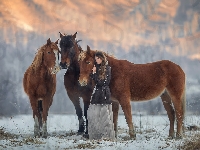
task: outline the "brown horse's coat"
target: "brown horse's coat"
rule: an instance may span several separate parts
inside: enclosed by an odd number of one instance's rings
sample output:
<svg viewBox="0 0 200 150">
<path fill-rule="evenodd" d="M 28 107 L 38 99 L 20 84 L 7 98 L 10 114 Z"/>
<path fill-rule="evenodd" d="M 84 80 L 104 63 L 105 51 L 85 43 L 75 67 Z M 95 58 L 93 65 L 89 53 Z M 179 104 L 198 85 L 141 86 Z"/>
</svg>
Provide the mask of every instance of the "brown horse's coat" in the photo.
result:
<svg viewBox="0 0 200 150">
<path fill-rule="evenodd" d="M 35 121 L 34 131 L 34 135 L 37 136 L 40 134 L 39 128 L 43 127 L 43 137 L 47 137 L 47 128 L 46 123 L 47 125 L 47 119 L 48 111 L 52 103 L 54 94 L 55 94 L 56 88 L 56 76 L 55 74 L 59 71 L 59 67 L 58 56 L 59 49 L 57 45 L 58 41 L 55 42 L 51 42 L 49 38 L 46 44 L 39 49 L 34 59 L 33 63 L 29 66 L 24 75 L 23 82 L 24 90 L 28 96 L 30 100 L 31 105 L 33 112 L 33 117 Z"/>
<path fill-rule="evenodd" d="M 185 74 L 181 68 L 176 64 L 168 60 L 164 60 L 151 63 L 143 64 L 134 64 L 129 62 L 125 60 L 119 60 L 113 57 L 107 56 L 108 62 L 111 67 L 111 78 L 110 85 L 111 95 L 112 99 L 118 100 L 124 112 L 127 123 L 129 127 L 129 133 L 131 137 L 135 137 L 135 133 L 132 121 L 131 108 L 130 101 L 140 101 L 149 100 L 154 98 L 158 96 L 161 96 L 163 103 L 168 115 L 170 121 L 170 125 L 169 136 L 174 138 L 174 128 L 175 114 L 177 121 L 177 138 L 182 137 L 182 128 L 184 119 L 185 105 Z M 81 85 L 87 85 L 84 83 L 87 83 L 94 63 L 94 55 L 96 51 L 91 51 L 88 45 L 87 51 L 82 51 L 79 56 L 80 74 L 79 81 Z"/>
</svg>

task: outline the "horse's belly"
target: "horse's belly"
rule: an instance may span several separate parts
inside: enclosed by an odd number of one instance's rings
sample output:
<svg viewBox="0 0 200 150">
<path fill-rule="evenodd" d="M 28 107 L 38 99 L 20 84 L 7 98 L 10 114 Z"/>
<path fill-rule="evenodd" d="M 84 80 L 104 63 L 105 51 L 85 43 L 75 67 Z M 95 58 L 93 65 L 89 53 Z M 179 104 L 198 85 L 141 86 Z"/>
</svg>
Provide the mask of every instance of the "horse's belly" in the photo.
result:
<svg viewBox="0 0 200 150">
<path fill-rule="evenodd" d="M 153 99 L 159 96 L 165 91 L 165 87 L 159 87 L 161 88 L 151 89 L 142 89 L 138 91 L 139 90 L 133 91 L 132 90 L 131 97 L 131 101 L 144 101 Z"/>
</svg>

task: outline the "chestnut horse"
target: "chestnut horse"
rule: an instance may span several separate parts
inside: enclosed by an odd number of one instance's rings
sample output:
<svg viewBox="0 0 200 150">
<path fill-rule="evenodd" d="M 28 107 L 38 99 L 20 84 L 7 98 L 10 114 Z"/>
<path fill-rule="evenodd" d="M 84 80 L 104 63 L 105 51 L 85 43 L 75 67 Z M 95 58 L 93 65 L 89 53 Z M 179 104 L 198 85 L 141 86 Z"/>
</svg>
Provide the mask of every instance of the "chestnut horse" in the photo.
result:
<svg viewBox="0 0 200 150">
<path fill-rule="evenodd" d="M 67 70 L 64 76 L 64 83 L 68 96 L 72 102 L 74 106 L 76 111 L 76 115 L 78 116 L 79 124 L 78 134 L 82 134 L 85 131 L 86 134 L 88 134 L 88 128 L 87 111 L 89 107 L 92 94 L 94 86 L 94 84 L 92 80 L 88 80 L 88 82 L 87 86 L 80 86 L 79 81 L 78 82 L 79 78 L 80 69 L 78 61 L 78 57 L 80 53 L 80 51 L 82 51 L 81 47 L 77 44 L 76 37 L 77 32 L 73 35 L 64 35 L 60 33 L 60 38 L 61 38 L 60 42 L 61 54 L 61 60 L 60 65 L 62 69 L 67 69 Z M 82 109 L 80 105 L 80 98 L 82 98 L 84 105 L 84 114 L 86 122 L 86 131 L 85 129 L 83 115 Z M 117 113 L 118 114 L 119 107 L 119 103 L 117 102 L 113 102 L 113 114 Z M 117 131 L 117 125 L 115 122 L 114 125 L 115 131 Z M 113 118 L 113 121 L 116 122 L 118 118 Z M 115 115 L 113 116 L 117 116 L 119 115 Z M 117 136 L 117 134 L 114 135 Z"/>
<path fill-rule="evenodd" d="M 60 70 L 59 63 L 59 49 L 57 45 L 58 43 L 58 39 L 55 43 L 48 39 L 46 44 L 41 47 L 37 52 L 35 57 L 32 63 L 26 71 L 24 75 L 23 82 L 24 90 L 28 96 L 30 100 L 31 105 L 33 112 L 33 117 L 35 122 L 34 129 L 34 136 L 40 136 L 40 131 L 42 128 L 42 137 L 47 137 L 47 121 L 48 111 L 53 101 L 53 97 L 55 93 L 56 89 L 56 73 Z"/>
<path fill-rule="evenodd" d="M 168 60 L 164 60 L 151 63 L 143 64 L 134 64 L 126 60 L 119 60 L 111 56 L 107 56 L 108 63 L 111 67 L 111 78 L 110 85 L 111 95 L 112 99 L 118 100 L 123 110 L 129 129 L 130 138 L 131 137 L 135 138 L 135 132 L 132 120 L 131 106 L 130 101 L 143 101 L 152 99 L 160 95 L 165 108 L 167 112 L 170 123 L 169 136 L 173 138 L 174 136 L 174 128 L 175 116 L 176 114 L 177 126 L 177 130 L 176 137 L 181 139 L 182 135 L 185 107 L 185 74 L 181 68 L 176 64 Z M 90 74 L 94 64 L 94 57 L 96 51 L 90 50 L 89 45 L 86 51 L 82 51 L 79 56 L 80 74 L 79 80 L 80 84 L 84 86 L 88 84 Z"/>
</svg>

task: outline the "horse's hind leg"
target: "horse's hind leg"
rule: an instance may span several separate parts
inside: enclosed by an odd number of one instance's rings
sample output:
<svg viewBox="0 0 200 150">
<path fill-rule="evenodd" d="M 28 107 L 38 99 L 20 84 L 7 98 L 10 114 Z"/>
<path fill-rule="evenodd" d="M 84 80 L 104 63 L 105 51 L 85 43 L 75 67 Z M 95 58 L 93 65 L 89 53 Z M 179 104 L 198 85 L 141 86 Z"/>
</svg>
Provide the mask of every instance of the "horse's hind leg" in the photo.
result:
<svg viewBox="0 0 200 150">
<path fill-rule="evenodd" d="M 168 89 L 168 92 L 171 98 L 174 108 L 176 116 L 177 126 L 176 138 L 178 139 L 182 138 L 183 134 L 184 117 L 185 111 L 185 91 L 184 87 L 185 88 L 183 83 L 182 82 L 178 82 L 178 83 L 175 82 L 171 85 L 169 85 L 167 91 Z M 175 83 L 177 84 L 174 85 L 174 83 Z"/>
<path fill-rule="evenodd" d="M 118 116 L 119 106 L 119 102 L 115 101 L 112 101 L 112 107 L 113 115 L 113 119 L 115 134 L 115 138 L 117 138 L 118 130 L 117 125 L 118 125 L 117 121 L 118 123 Z"/>
<path fill-rule="evenodd" d="M 162 101 L 165 109 L 167 112 L 168 117 L 170 122 L 169 137 L 172 138 L 174 138 L 174 129 L 175 115 L 174 109 L 172 105 L 171 99 L 168 93 L 167 92 L 166 90 L 161 96 Z"/>
<path fill-rule="evenodd" d="M 185 100 L 178 96 L 179 97 L 174 96 L 174 98 L 172 98 L 173 103 L 175 110 L 176 117 L 177 123 L 177 128 L 176 137 L 177 139 L 181 139 L 183 137 L 183 133 L 184 119 L 184 113 L 185 109 L 184 111 Z"/>
</svg>

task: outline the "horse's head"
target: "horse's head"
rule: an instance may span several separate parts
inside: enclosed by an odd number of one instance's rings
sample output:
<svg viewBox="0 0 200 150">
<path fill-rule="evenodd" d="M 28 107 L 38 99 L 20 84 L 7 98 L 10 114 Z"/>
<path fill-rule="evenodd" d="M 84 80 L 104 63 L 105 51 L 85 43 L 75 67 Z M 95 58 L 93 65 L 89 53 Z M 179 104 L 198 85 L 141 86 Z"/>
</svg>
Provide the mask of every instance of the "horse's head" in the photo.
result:
<svg viewBox="0 0 200 150">
<path fill-rule="evenodd" d="M 90 76 L 89 78 L 89 75 L 92 71 L 92 69 L 94 65 L 94 58 L 95 52 L 90 50 L 90 48 L 91 47 L 87 46 L 87 51 L 83 51 L 79 54 L 78 58 L 80 69 L 79 82 L 81 86 L 86 86 L 88 84 Z"/>
<path fill-rule="evenodd" d="M 60 70 L 59 61 L 59 49 L 57 45 L 58 44 L 58 40 L 55 42 L 51 42 L 50 37 L 47 41 L 47 44 L 44 45 L 41 49 L 42 50 L 39 50 L 36 58 L 35 58 L 37 62 L 38 65 L 41 65 L 42 62 L 48 69 L 49 67 L 49 71 L 53 74 L 55 74 Z M 41 63 L 38 63 L 39 62 Z"/>
<path fill-rule="evenodd" d="M 77 60 L 76 56 L 77 56 L 79 52 L 79 48 L 77 44 L 80 41 L 76 41 L 76 36 L 77 32 L 73 35 L 63 35 L 60 33 L 61 42 L 60 40 L 61 55 L 61 59 L 60 66 L 63 68 L 61 69 L 66 69 L 72 64 L 74 60 Z"/>
</svg>

